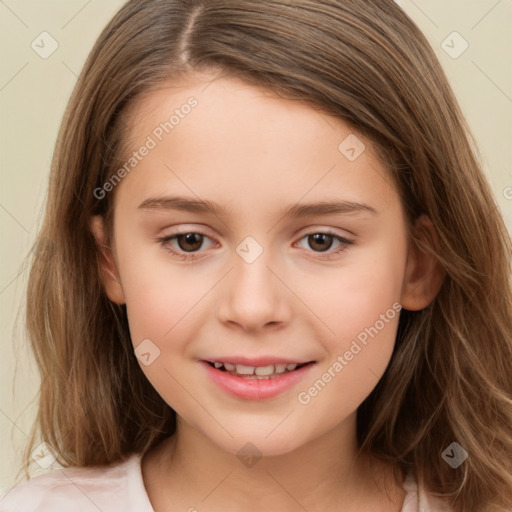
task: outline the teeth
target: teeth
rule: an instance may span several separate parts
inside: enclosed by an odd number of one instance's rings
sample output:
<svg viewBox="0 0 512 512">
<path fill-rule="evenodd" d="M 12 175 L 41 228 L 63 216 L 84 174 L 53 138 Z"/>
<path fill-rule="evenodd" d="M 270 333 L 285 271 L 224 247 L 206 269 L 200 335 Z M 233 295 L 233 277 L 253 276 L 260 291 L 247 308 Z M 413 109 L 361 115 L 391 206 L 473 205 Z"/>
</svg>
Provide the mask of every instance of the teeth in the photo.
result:
<svg viewBox="0 0 512 512">
<path fill-rule="evenodd" d="M 241 375 L 253 375 L 255 370 L 255 367 L 247 366 L 239 364 L 237 364 L 236 367 L 236 373 L 240 374 Z M 227 366 L 226 369 L 228 369 Z"/>
<path fill-rule="evenodd" d="M 274 374 L 274 365 L 268 365 L 270 366 L 260 367 L 256 367 L 255 370 L 255 374 L 259 376 L 267 376 L 272 374 L 273 372 Z"/>
<path fill-rule="evenodd" d="M 295 370 L 299 365 L 295 363 L 291 364 L 280 364 L 257 367 L 249 366 L 238 364 L 215 362 L 213 366 L 217 369 L 224 367 L 225 371 L 235 374 L 247 376 L 268 377 L 274 374 L 282 374 L 286 372 Z"/>
</svg>

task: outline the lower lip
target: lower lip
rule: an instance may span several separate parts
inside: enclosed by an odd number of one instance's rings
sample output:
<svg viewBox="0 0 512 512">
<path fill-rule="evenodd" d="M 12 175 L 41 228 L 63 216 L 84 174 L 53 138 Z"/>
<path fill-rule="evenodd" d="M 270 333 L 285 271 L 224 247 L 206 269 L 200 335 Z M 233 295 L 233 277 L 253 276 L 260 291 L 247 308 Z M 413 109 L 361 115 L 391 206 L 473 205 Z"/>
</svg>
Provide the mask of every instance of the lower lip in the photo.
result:
<svg viewBox="0 0 512 512">
<path fill-rule="evenodd" d="M 230 394 L 242 399 L 249 400 L 261 400 L 274 397 L 290 389 L 302 379 L 311 369 L 315 363 L 310 363 L 296 370 L 285 373 L 279 376 L 267 379 L 245 378 L 232 375 L 224 371 L 217 370 L 208 363 L 201 361 L 211 379 L 222 389 Z"/>
</svg>

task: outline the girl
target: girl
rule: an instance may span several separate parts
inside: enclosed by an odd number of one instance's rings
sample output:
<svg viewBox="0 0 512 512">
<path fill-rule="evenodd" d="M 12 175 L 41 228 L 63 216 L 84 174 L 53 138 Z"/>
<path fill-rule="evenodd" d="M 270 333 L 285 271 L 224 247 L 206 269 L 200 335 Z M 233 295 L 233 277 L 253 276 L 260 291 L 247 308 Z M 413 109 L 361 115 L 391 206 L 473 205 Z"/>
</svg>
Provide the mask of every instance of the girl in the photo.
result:
<svg viewBox="0 0 512 512">
<path fill-rule="evenodd" d="M 416 26 L 391 0 L 305 0 L 283 1 L 130 0 L 113 18 L 93 48 L 68 106 L 54 158 L 47 209 L 30 275 L 27 317 L 29 335 L 42 375 L 39 413 L 27 459 L 45 446 L 64 467 L 16 486 L 0 502 L 1 511 L 227 511 L 497 511 L 512 510 L 512 305 L 509 237 L 472 148 L 472 137 L 435 55 Z"/>
</svg>

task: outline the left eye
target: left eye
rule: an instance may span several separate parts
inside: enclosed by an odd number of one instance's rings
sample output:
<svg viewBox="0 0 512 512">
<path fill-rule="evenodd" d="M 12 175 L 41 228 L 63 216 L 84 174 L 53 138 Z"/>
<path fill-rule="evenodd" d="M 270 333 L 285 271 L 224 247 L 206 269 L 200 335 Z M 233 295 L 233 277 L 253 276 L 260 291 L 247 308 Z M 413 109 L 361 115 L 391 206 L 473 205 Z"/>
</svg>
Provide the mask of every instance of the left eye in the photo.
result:
<svg viewBox="0 0 512 512">
<path fill-rule="evenodd" d="M 326 233 L 320 232 L 318 233 L 312 233 L 305 236 L 300 240 L 306 240 L 307 245 L 315 252 L 325 252 L 332 248 L 334 242 L 338 242 L 337 250 L 331 251 L 335 253 L 344 248 L 352 242 L 340 236 L 330 233 Z"/>
</svg>

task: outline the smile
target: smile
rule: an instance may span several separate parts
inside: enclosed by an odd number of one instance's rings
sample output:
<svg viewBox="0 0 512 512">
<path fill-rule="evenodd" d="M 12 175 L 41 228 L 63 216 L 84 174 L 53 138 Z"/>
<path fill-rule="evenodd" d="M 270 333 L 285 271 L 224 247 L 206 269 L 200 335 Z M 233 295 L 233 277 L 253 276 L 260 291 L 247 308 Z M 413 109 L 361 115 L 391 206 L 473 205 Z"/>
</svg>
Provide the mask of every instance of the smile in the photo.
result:
<svg viewBox="0 0 512 512">
<path fill-rule="evenodd" d="M 217 370 L 223 371 L 235 376 L 248 378 L 263 379 L 275 378 L 286 373 L 293 371 L 309 363 L 299 364 L 295 363 L 287 364 L 274 364 L 263 366 L 249 366 L 241 364 L 233 364 L 225 362 L 207 362 Z"/>
<path fill-rule="evenodd" d="M 274 397 L 283 393 L 296 385 L 314 365 L 314 361 L 302 363 L 298 362 L 287 362 L 283 361 L 272 363 L 268 361 L 250 364 L 232 361 L 201 361 L 209 376 L 220 389 L 239 398 L 247 400 L 260 400 Z"/>
</svg>

